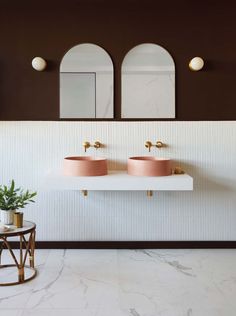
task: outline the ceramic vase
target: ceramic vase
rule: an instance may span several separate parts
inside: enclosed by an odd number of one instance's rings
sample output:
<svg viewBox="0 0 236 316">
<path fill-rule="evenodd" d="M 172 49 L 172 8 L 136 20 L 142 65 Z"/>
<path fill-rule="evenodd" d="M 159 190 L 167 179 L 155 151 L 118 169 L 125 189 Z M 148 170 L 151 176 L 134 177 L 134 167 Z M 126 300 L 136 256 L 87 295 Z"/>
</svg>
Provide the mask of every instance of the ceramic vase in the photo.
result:
<svg viewBox="0 0 236 316">
<path fill-rule="evenodd" d="M 0 214 L 1 222 L 2 224 L 7 225 L 12 225 L 13 223 L 14 216 L 15 210 L 1 210 Z"/>
</svg>

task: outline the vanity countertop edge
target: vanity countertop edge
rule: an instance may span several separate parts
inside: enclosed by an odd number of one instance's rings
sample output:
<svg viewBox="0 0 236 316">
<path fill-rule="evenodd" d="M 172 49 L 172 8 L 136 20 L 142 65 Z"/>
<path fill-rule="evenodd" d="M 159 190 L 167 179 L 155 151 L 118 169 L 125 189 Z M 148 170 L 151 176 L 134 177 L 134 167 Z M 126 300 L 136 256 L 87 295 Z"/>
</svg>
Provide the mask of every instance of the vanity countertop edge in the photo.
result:
<svg viewBox="0 0 236 316">
<path fill-rule="evenodd" d="M 43 180 L 42 188 L 49 190 L 83 190 L 106 191 L 141 191 L 145 190 L 162 191 L 193 191 L 193 178 L 187 174 L 173 174 L 169 176 L 152 177 L 140 176 L 134 176 L 128 175 L 126 170 L 109 170 L 108 175 L 102 176 L 86 176 L 82 177 L 66 176 L 62 174 L 62 171 L 58 170 L 52 170 L 47 173 Z"/>
</svg>

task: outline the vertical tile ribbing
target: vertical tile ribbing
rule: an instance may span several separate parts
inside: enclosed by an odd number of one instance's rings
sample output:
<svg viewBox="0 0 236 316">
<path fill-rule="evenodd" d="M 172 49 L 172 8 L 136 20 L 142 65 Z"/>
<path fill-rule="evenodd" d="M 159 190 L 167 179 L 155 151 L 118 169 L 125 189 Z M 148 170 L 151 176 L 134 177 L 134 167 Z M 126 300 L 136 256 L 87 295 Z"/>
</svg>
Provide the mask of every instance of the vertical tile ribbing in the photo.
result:
<svg viewBox="0 0 236 316">
<path fill-rule="evenodd" d="M 236 122 L 0 122 L 0 157 L 1 175 L 0 182 L 5 183 L 14 178 L 18 185 L 39 191 L 36 205 L 29 205 L 25 211 L 26 217 L 35 221 L 38 225 L 37 240 L 205 240 L 235 240 L 236 236 L 236 145 Z M 50 169 L 60 168 L 64 155 L 84 155 L 82 143 L 85 139 L 92 142 L 98 140 L 105 144 L 105 147 L 97 151 L 90 149 L 87 154 L 105 156 L 109 159 L 109 165 L 111 169 L 125 169 L 127 157 L 134 155 L 149 155 L 144 146 L 146 139 L 154 142 L 159 139 L 169 146 L 162 150 L 153 149 L 151 154 L 173 158 L 175 164 L 183 166 L 186 171 L 194 177 L 194 192 L 155 192 L 153 199 L 148 199 L 145 192 L 89 192 L 89 196 L 85 198 L 78 192 L 48 192 L 43 190 L 41 183 L 45 173 Z"/>
</svg>

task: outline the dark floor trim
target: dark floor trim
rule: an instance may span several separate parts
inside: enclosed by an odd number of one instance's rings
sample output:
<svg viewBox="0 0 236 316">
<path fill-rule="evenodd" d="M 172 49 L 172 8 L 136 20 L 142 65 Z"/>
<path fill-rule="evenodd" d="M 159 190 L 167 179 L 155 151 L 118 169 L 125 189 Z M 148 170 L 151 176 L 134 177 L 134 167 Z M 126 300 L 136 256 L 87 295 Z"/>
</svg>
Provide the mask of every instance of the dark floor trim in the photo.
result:
<svg viewBox="0 0 236 316">
<path fill-rule="evenodd" d="M 236 241 L 39 241 L 35 243 L 37 249 L 236 249 Z M 9 242 L 13 248 L 18 248 L 18 242 Z"/>
</svg>

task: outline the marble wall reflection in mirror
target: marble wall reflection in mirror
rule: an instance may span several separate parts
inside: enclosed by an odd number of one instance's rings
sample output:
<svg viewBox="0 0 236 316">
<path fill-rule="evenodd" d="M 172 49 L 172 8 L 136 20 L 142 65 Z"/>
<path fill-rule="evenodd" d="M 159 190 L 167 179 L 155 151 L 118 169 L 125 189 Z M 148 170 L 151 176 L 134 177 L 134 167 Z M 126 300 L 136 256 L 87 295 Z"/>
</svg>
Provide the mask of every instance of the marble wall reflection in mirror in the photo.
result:
<svg viewBox="0 0 236 316">
<path fill-rule="evenodd" d="M 72 47 L 64 56 L 60 65 L 60 118 L 70 118 L 75 119 L 92 118 L 113 118 L 114 109 L 113 102 L 113 64 L 111 59 L 107 52 L 104 49 L 97 45 L 86 43 Z"/>
<path fill-rule="evenodd" d="M 121 114 L 122 118 L 175 118 L 175 65 L 172 57 L 162 46 L 147 43 L 136 46 L 127 53 L 122 64 L 122 105 Z"/>
</svg>

